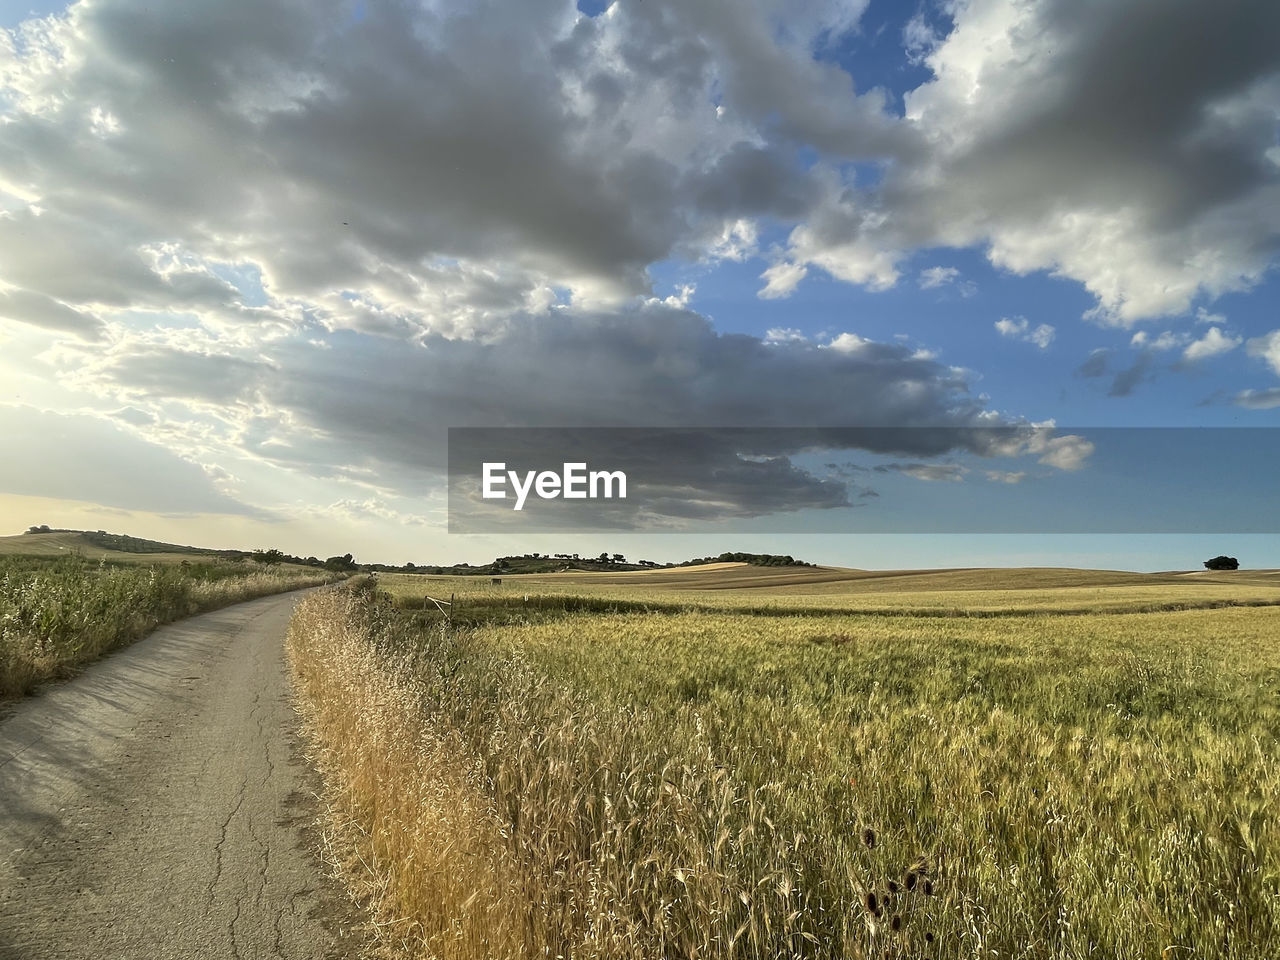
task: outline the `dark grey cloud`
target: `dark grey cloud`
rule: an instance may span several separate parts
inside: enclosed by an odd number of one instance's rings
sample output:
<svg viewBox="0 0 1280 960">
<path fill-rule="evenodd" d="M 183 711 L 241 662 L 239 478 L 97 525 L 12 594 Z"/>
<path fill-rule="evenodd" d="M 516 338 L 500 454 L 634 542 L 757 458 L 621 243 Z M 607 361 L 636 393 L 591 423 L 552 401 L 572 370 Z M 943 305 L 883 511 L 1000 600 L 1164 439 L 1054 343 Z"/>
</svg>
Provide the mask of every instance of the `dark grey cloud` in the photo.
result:
<svg viewBox="0 0 1280 960">
<path fill-rule="evenodd" d="M 1141 383 L 1150 379 L 1154 374 L 1154 362 L 1150 351 L 1142 351 L 1130 366 L 1116 373 L 1108 392 L 1108 396 L 1120 398 L 1130 396 Z"/>
<path fill-rule="evenodd" d="M 68 306 L 44 294 L 26 290 L 16 289 L 8 291 L 0 291 L 0 319 L 22 322 L 54 331 L 69 333 L 86 340 L 96 340 L 102 338 L 105 325 L 96 317 Z"/>
<path fill-rule="evenodd" d="M 240 454 L 316 477 L 370 482 L 397 496 L 423 496 L 440 487 L 447 459 L 446 434 L 449 427 L 739 427 L 731 438 L 712 430 L 678 444 L 665 434 L 652 449 L 625 434 L 600 459 L 646 464 L 650 505 L 672 517 L 755 516 L 777 511 L 846 506 L 850 489 L 847 478 L 818 477 L 796 466 L 798 455 L 825 450 L 861 450 L 901 457 L 935 457 L 961 450 L 981 456 L 1053 455 L 1055 465 L 1069 469 L 1089 454 L 1044 430 L 992 430 L 1005 421 L 989 412 L 960 373 L 905 346 L 843 335 L 827 346 L 718 333 L 696 312 L 653 302 L 621 315 L 558 311 L 511 326 L 502 337 L 481 341 L 429 336 L 416 345 L 347 333 L 330 335 L 328 349 L 298 337 L 255 348 L 257 356 L 232 358 L 146 343 L 118 346 L 83 363 L 80 385 L 143 407 L 218 402 L 227 441 Z M 955 467 L 943 466 L 946 477 L 933 477 L 927 464 L 907 463 L 900 471 L 932 479 L 955 479 Z M 655 474 L 653 465 L 666 462 L 672 470 Z"/>
<path fill-rule="evenodd" d="M 273 372 L 271 364 L 246 360 L 239 357 L 140 344 L 137 348 L 121 350 L 110 356 L 109 363 L 115 382 L 140 397 L 225 404 L 253 401 L 255 388 L 263 381 L 271 378 Z"/>
<path fill-rule="evenodd" d="M 100 194 L 82 199 L 73 192 L 47 200 L 49 206 L 38 211 L 28 207 L 0 217 L 0 247 L 4 252 L 0 280 L 27 289 L 26 297 L 45 296 L 80 308 L 82 313 L 96 307 L 175 311 L 216 309 L 232 305 L 238 298 L 234 287 L 200 269 L 176 269 L 163 255 L 155 238 L 165 236 L 161 224 L 154 225 L 154 233 L 147 232 L 131 217 L 140 207 L 125 208 L 116 214 Z M 75 189 L 87 191 L 98 190 L 88 169 Z M 0 147 L 0 171 L 4 163 L 3 153 L 14 143 L 6 139 Z M 75 144 L 66 144 L 64 148 L 75 151 Z"/>
<path fill-rule="evenodd" d="M 883 90 L 856 91 L 850 75 L 829 59 L 811 55 L 855 27 L 867 2 L 765 2 L 761 0 L 699 0 L 618 6 L 634 21 L 668 22 L 679 35 L 698 35 L 712 54 L 725 101 L 774 136 L 810 146 L 838 160 L 872 160 L 907 154 L 921 146 L 915 132 L 893 121 L 887 110 Z"/>
<path fill-rule="evenodd" d="M 621 8 L 606 18 L 581 18 L 569 2 L 483 3 L 448 9 L 400 3 L 371 4 L 365 19 L 353 23 L 347 2 L 239 1 L 157 6 L 138 0 L 102 0 L 74 5 L 66 22 L 20 37 L 6 76 L 15 92 L 0 153 L 0 177 L 39 199 L 41 215 L 21 214 L 0 222 L 0 244 L 20 254 L 3 266 L 4 280 L 78 304 L 212 310 L 235 306 L 237 292 L 199 266 L 209 260 L 256 263 L 273 294 L 312 302 L 349 289 L 409 314 L 443 273 L 481 263 L 508 312 L 541 283 L 570 286 L 587 295 L 645 292 L 647 266 L 677 250 L 697 250 L 742 216 L 801 217 L 817 198 L 809 177 L 742 117 L 719 120 L 712 100 L 730 51 L 723 34 L 751 29 L 772 70 L 791 73 L 794 92 L 830 87 L 833 68 L 816 66 L 803 45 L 779 49 L 755 26 L 735 26 L 716 2 L 701 13 L 682 7 Z M 139 250 L 162 242 L 198 259 L 185 270 L 160 272 Z M 854 111 L 874 128 L 890 123 L 870 100 Z M 843 92 L 825 102 L 837 120 L 853 122 Z M 484 308 L 483 295 L 472 283 L 465 292 L 469 308 Z M 420 326 L 445 321 L 417 315 Z"/>
<path fill-rule="evenodd" d="M 1147 0 L 1100 2 L 977 0 L 954 8 L 954 29 L 925 57 L 936 78 L 908 95 L 901 119 L 880 90 L 859 91 L 828 49 L 856 27 L 865 3 L 692 0 L 618 4 L 601 17 L 581 17 L 569 0 L 506 4 L 371 4 L 359 23 L 341 0 L 232 0 L 156 6 L 141 0 L 98 0 L 74 5 L 67 20 L 16 35 L 1 79 L 9 92 L 0 179 L 40 206 L 0 217 L 3 281 L 90 314 L 100 307 L 205 311 L 250 324 L 240 294 L 208 269 L 214 261 L 256 265 L 278 306 L 388 336 L 426 328 L 464 334 L 518 313 L 553 286 L 594 298 L 647 291 L 649 264 L 706 250 L 731 222 L 754 216 L 796 226 L 788 254 L 851 282 L 884 288 L 896 281 L 898 259 L 919 246 L 988 245 L 996 263 L 1017 270 L 1051 269 L 1084 283 L 1099 299 L 1099 316 L 1121 323 L 1183 309 L 1201 288 L 1211 294 L 1248 284 L 1271 262 L 1280 228 L 1280 168 L 1275 159 L 1276 100 L 1280 95 L 1280 15 L 1271 4 Z M 884 164 L 884 180 L 864 187 L 837 172 L 850 159 Z M 785 268 L 769 294 L 785 295 L 800 275 Z M 179 269 L 157 263 L 156 245 L 174 246 Z M 820 159 L 811 170 L 795 160 L 801 147 Z"/>
<path fill-rule="evenodd" d="M 1108 369 L 1108 362 L 1111 355 L 1110 348 L 1099 348 L 1092 351 L 1086 359 L 1075 371 L 1078 376 L 1086 378 L 1095 378 L 1105 376 Z"/>
<path fill-rule="evenodd" d="M 337 450 L 360 451 L 378 463 L 434 468 L 442 462 L 444 431 L 448 426 L 960 426 L 979 422 L 985 408 L 959 373 L 902 345 L 860 341 L 855 349 L 764 342 L 757 337 L 717 333 L 705 317 L 685 309 L 654 303 L 615 315 L 560 311 L 512 325 L 503 336 L 488 340 L 454 340 L 430 335 L 414 345 L 342 332 L 331 336 L 325 349 L 299 336 L 254 348 L 254 356 L 227 357 L 148 342 L 128 344 L 76 363 L 87 383 L 124 395 L 267 406 L 289 411 L 294 421 L 332 439 L 333 448 L 317 455 L 316 462 L 334 462 Z M 274 430 L 271 416 L 260 425 L 264 441 Z"/>
</svg>

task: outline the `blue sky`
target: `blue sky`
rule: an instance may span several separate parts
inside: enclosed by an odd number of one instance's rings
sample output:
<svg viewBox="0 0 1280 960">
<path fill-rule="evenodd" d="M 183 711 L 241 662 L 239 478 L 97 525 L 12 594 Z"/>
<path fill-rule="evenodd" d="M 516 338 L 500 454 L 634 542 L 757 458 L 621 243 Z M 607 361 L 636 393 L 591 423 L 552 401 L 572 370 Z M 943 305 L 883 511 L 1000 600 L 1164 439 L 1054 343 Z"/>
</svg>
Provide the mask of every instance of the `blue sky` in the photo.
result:
<svg viewBox="0 0 1280 960">
<path fill-rule="evenodd" d="M 65 9 L 66 4 L 43 2 L 32 2 L 32 0 L 0 0 L 0 24 L 12 28 L 29 19 L 47 16 Z"/>
<path fill-rule="evenodd" d="M 690 282 L 697 287 L 688 302 L 726 330 L 763 336 L 771 329 L 792 329 L 811 337 L 852 328 L 868 338 L 889 339 L 901 334 L 950 363 L 981 372 L 978 388 L 996 398 L 1001 408 L 1038 420 L 1050 418 L 1069 426 L 1243 426 L 1280 425 L 1280 409 L 1245 410 L 1227 401 L 1245 385 L 1266 388 L 1272 379 L 1261 361 L 1236 348 L 1229 357 L 1179 366 L 1181 350 L 1174 347 L 1157 354 L 1143 379 L 1123 396 L 1111 394 L 1115 376 L 1139 363 L 1145 351 L 1131 342 L 1138 330 L 1101 328 L 1080 320 L 1093 303 L 1078 284 L 1040 272 L 1020 277 L 995 269 L 976 251 L 936 250 L 915 255 L 906 280 L 887 292 L 856 289 L 823 276 L 807 278 L 788 300 L 758 299 L 758 263 L 722 264 L 712 269 L 682 262 L 664 262 L 653 269 L 661 289 L 673 291 Z M 1263 336 L 1276 326 L 1280 284 L 1273 273 L 1249 293 L 1227 295 L 1199 308 L 1227 318 L 1222 328 L 1245 339 Z M 1003 318 L 1025 318 L 1031 327 L 1046 323 L 1054 328 L 1054 339 L 1045 349 L 998 332 L 994 323 Z M 1153 338 L 1169 330 L 1189 342 L 1202 336 L 1208 326 L 1191 313 L 1165 318 L 1159 329 L 1141 327 Z M 958 279 L 940 287 L 921 289 L 920 272 L 937 266 L 958 270 Z M 1096 349 L 1110 351 L 1104 376 L 1086 377 L 1078 371 Z M 966 294 L 957 287 L 964 282 L 973 285 Z"/>
<path fill-rule="evenodd" d="M 0 473 L 0 516 L 15 532 L 33 523 L 115 529 L 166 539 L 426 563 L 532 550 L 621 550 L 667 560 L 737 548 L 784 552 L 860 567 L 1028 562 L 1157 569 L 1194 566 L 1206 551 L 1248 553 L 1249 565 L 1280 566 L 1277 537 L 1149 536 L 817 536 L 874 513 L 885 530 L 904 503 L 923 503 L 940 516 L 1041 510 L 1124 490 L 1159 459 L 1088 437 L 1090 427 L 1280 427 L 1280 288 L 1274 267 L 1280 228 L 1280 15 L 1268 6 L 1162 2 L 743 0 L 402 4 L 225 0 L 158 6 L 138 0 L 95 0 L 74 6 L 0 3 L 0 108 L 7 122 L 0 157 L 0 413 L 24 472 Z M 1043 448 L 1000 459 L 954 449 L 919 451 L 925 467 L 877 473 L 879 500 L 855 511 L 781 509 L 759 522 L 773 533 L 672 534 L 548 541 L 532 532 L 469 538 L 445 533 L 444 431 L 455 426 L 969 426 L 1039 423 L 1075 452 L 1045 465 Z M 1180 470 L 1175 457 L 1127 497 L 1170 522 L 1222 491 L 1218 470 L 1236 477 L 1233 527 L 1270 524 L 1269 462 L 1202 453 Z M 778 500 L 777 490 L 742 488 L 733 510 Z M 93 454 L 81 471 L 66 470 L 68 442 Z M 833 459 L 876 463 L 854 449 Z"/>
</svg>

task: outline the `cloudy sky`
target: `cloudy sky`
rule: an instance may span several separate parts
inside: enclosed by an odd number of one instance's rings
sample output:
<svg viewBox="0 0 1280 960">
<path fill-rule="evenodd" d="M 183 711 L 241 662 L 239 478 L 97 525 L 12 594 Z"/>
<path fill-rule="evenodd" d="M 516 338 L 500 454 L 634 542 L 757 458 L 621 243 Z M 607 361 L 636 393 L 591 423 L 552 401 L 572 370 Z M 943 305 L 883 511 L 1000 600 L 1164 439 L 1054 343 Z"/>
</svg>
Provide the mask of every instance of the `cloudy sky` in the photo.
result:
<svg viewBox="0 0 1280 960">
<path fill-rule="evenodd" d="M 1185 568 L 1206 549 L 1280 567 L 1278 538 L 818 537 L 802 522 L 774 535 L 583 535 L 570 541 L 513 533 L 466 538 L 445 533 L 445 438 L 448 427 L 931 426 L 1045 425 L 1045 440 L 1002 459 L 963 441 L 881 457 L 853 447 L 815 465 L 779 461 L 783 448 L 752 452 L 778 468 L 731 491 L 740 515 L 777 510 L 777 477 L 798 472 L 854 501 L 1035 488 L 1050 512 L 1056 483 L 1091 475 L 1086 428 L 1280 426 L 1280 139 L 1280 5 L 1248 0 L 676 0 L 445 2 L 426 0 L 86 0 L 67 6 L 0 0 L 0 523 L 7 534 L 37 523 L 118 531 L 172 540 L 398 562 L 480 561 L 505 552 L 618 550 L 662 560 L 727 549 L 759 549 L 860 566 L 1004 561 Z M 1170 509 L 1203 492 L 1198 472 L 1171 494 Z"/>
</svg>

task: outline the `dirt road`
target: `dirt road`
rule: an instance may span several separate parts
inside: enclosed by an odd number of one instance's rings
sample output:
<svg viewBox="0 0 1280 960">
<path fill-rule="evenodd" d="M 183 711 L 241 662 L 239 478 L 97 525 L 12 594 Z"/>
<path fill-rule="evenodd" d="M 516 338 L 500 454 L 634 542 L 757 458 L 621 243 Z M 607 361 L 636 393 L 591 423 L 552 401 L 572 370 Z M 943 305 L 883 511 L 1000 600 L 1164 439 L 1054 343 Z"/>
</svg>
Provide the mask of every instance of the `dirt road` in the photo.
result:
<svg viewBox="0 0 1280 960">
<path fill-rule="evenodd" d="M 296 594 L 256 600 L 174 624 L 87 669 L 81 676 L 15 706 L 0 722 L 0 959 L 5 960 L 60 958 L 95 960 L 354 958 L 361 952 L 353 912 L 334 883 L 324 878 L 314 851 L 315 781 L 298 754 L 281 643 Z"/>
</svg>

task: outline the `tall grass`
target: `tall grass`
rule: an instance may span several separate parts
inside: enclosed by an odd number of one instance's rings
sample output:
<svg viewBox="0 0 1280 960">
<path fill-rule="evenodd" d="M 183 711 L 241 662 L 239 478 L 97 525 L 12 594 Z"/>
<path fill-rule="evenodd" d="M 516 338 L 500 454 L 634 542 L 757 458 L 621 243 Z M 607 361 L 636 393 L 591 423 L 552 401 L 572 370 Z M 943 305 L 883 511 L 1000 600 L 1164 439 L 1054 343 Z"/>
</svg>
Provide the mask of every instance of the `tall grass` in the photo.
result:
<svg viewBox="0 0 1280 960">
<path fill-rule="evenodd" d="M 1280 612 L 1269 608 L 1130 615 L 944 621 L 904 617 L 742 617 L 727 613 L 576 616 L 463 630 L 425 624 L 373 598 L 330 594 L 307 599 L 296 614 L 288 642 L 303 709 L 330 788 L 348 876 L 378 910 L 385 940 L 405 957 L 633 957 L 1191 958 L 1243 960 L 1280 956 L 1280 773 L 1274 751 L 1280 729 Z"/>
<path fill-rule="evenodd" d="M 42 682 L 65 675 L 75 667 L 141 637 L 160 624 L 231 603 L 329 581 L 333 575 L 285 571 L 251 571 L 234 564 L 110 565 L 73 556 L 49 560 L 0 557 L 0 698 L 23 695 Z"/>
</svg>

